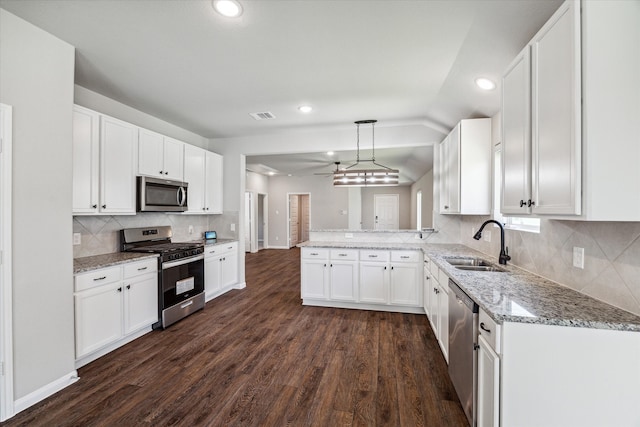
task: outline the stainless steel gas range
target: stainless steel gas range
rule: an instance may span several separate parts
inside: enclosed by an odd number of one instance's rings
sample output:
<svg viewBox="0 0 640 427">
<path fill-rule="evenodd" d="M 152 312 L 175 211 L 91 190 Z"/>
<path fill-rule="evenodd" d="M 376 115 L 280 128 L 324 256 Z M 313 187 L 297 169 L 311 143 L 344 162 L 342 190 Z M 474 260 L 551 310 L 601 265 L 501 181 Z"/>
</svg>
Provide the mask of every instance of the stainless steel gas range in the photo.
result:
<svg viewBox="0 0 640 427">
<path fill-rule="evenodd" d="M 156 227 L 134 228 L 121 230 L 121 252 L 142 252 L 159 254 L 158 262 L 159 272 L 158 282 L 159 322 L 154 325 L 154 329 L 165 328 L 198 310 L 203 309 L 205 304 L 204 283 L 204 244 L 196 242 L 171 242 L 172 230 L 170 226 L 160 226 Z"/>
</svg>

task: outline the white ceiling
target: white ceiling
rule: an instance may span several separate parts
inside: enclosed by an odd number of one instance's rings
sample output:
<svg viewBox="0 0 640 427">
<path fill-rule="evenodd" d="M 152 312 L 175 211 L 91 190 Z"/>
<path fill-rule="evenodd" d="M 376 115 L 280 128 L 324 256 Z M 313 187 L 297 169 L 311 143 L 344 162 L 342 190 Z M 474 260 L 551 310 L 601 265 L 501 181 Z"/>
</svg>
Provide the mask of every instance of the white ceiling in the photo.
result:
<svg viewBox="0 0 640 427">
<path fill-rule="evenodd" d="M 563 0 L 408 0 L 369 1 L 363 0 L 241 0 L 245 14 L 235 20 L 216 15 L 209 0 L 0 0 L 0 6 L 77 47 L 75 83 L 207 138 L 228 138 L 276 133 L 302 129 L 342 127 L 360 119 L 377 119 L 383 127 L 419 123 L 442 134 L 464 118 L 493 116 L 499 109 L 500 88 L 484 93 L 474 86 L 474 78 L 485 75 L 498 83 L 502 72 Z M 277 119 L 257 122 L 248 113 L 265 111 L 273 113 Z M 314 112 L 304 115 L 296 110 L 302 103 L 314 106 Z"/>
</svg>

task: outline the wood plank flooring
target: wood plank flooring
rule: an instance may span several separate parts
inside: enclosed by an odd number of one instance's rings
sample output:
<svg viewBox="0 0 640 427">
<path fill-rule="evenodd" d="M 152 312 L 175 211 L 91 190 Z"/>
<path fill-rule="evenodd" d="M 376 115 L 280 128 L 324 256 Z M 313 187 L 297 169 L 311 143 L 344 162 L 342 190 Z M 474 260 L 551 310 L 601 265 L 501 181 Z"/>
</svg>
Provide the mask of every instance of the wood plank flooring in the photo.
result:
<svg viewBox="0 0 640 427">
<path fill-rule="evenodd" d="M 425 315 L 417 315 L 301 306 L 300 296 L 300 272 L 299 249 L 285 250 L 264 250 L 246 257 L 246 289 L 232 291 L 208 303 L 205 309 L 162 331 L 155 331 L 79 369 L 80 381 L 2 424 L 8 426 L 398 426 L 466 426 L 466 419 L 447 373 L 447 367 Z"/>
</svg>

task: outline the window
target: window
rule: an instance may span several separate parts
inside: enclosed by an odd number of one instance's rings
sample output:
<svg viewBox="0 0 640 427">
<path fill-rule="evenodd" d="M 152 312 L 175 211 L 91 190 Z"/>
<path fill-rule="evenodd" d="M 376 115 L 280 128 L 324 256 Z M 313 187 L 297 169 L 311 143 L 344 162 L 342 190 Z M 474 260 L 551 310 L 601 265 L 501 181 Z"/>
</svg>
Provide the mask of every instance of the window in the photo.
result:
<svg viewBox="0 0 640 427">
<path fill-rule="evenodd" d="M 496 148 L 494 158 L 494 184 L 493 219 L 504 224 L 505 228 L 510 229 L 539 233 L 540 231 L 540 218 L 524 217 L 507 217 L 502 215 L 500 211 L 501 200 L 501 186 L 502 180 L 501 157 L 501 153 L 500 144 Z"/>
<path fill-rule="evenodd" d="M 422 192 L 420 189 L 416 194 L 416 229 L 421 231 L 422 227 Z"/>
</svg>

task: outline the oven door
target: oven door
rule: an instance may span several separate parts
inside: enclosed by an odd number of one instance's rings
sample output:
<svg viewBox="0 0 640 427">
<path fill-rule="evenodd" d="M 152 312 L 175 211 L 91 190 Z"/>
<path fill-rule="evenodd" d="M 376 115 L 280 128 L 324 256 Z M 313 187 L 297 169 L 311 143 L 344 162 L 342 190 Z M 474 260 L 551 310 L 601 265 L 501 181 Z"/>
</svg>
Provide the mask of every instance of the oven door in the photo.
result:
<svg viewBox="0 0 640 427">
<path fill-rule="evenodd" d="M 180 303 L 200 293 L 204 292 L 204 255 L 197 256 L 175 261 L 165 262 L 162 265 L 163 309 L 165 309 Z"/>
</svg>

